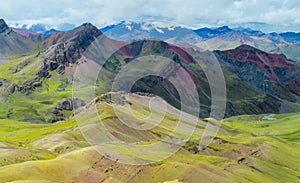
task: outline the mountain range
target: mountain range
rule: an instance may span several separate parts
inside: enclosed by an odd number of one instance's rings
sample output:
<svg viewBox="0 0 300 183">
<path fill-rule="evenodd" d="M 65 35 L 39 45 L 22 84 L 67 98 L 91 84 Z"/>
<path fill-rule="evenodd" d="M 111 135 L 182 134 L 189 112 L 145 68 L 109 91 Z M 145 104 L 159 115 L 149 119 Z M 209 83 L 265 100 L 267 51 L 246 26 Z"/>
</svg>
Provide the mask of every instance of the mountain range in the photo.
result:
<svg viewBox="0 0 300 183">
<path fill-rule="evenodd" d="M 117 146 L 109 146 L 109 144 L 102 144 L 103 147 L 116 153 L 124 154 L 129 157 L 139 157 L 141 161 L 155 160 L 162 151 L 167 150 L 162 148 L 154 151 L 145 147 L 158 141 L 166 141 L 165 136 L 170 136 L 174 139 L 178 138 L 177 134 L 171 133 L 177 123 L 179 111 L 171 108 L 159 126 L 150 130 L 137 132 L 120 121 L 114 112 L 114 108 L 124 110 L 121 104 L 108 102 L 106 94 L 94 101 L 98 110 L 91 110 L 91 105 L 78 114 L 80 123 L 74 118 L 52 124 L 34 124 L 26 122 L 16 122 L 12 120 L 0 120 L 0 131 L 1 149 L 0 160 L 0 182 L 72 182 L 84 183 L 89 182 L 162 182 L 166 183 L 191 182 L 290 182 L 299 180 L 299 158 L 300 153 L 299 142 L 299 113 L 274 115 L 275 121 L 263 120 L 264 115 L 248 115 L 229 118 L 224 121 L 218 134 L 207 148 L 199 150 L 198 145 L 206 123 L 202 122 L 198 124 L 191 139 L 175 154 L 164 160 L 147 165 L 128 165 L 118 161 L 114 161 L 99 153 L 99 146 L 89 144 L 83 135 L 81 129 L 86 132 L 98 130 L 96 134 L 92 133 L 95 137 L 108 138 L 107 134 L 101 133 L 100 129 L 95 127 L 99 116 L 110 134 L 114 134 L 119 139 L 131 144 L 138 144 L 143 147 L 135 151 L 130 150 L 130 146 L 123 145 Z M 147 102 L 152 101 L 157 105 L 164 105 L 163 99 L 156 97 L 149 97 L 132 94 L 124 100 L 131 102 L 132 111 L 124 111 L 124 115 L 130 116 L 131 112 L 142 118 L 149 109 Z M 175 140 L 168 149 L 176 149 L 178 144 Z M 139 120 L 132 120 L 133 124 L 140 124 Z M 154 111 L 158 114 L 162 112 L 157 107 Z M 151 126 L 151 121 L 144 121 Z M 185 121 L 183 125 L 191 125 Z"/>
<path fill-rule="evenodd" d="M 174 24 L 167 22 L 163 22 L 155 21 L 157 22 L 122 21 L 122 22 L 104 27 L 100 29 L 105 35 L 113 39 L 123 41 L 128 41 L 153 38 L 159 39 L 170 43 L 191 48 L 192 47 L 196 49 L 217 50 L 223 50 L 232 49 L 243 44 L 247 44 L 267 52 L 274 53 L 281 53 L 286 55 L 290 59 L 296 61 L 300 61 L 300 56 L 298 51 L 300 44 L 300 33 L 292 32 L 274 33 L 276 32 L 266 33 L 248 28 L 244 28 L 240 27 L 236 28 L 229 28 L 228 26 L 224 26 L 215 28 L 207 28 L 207 27 L 196 29 L 189 28 L 182 25 Z M 60 31 L 53 29 L 47 29 L 43 27 L 40 29 L 28 29 L 12 28 L 17 32 L 24 35 L 41 34 L 47 36 Z M 36 33 L 35 30 L 39 30 Z"/>
<path fill-rule="evenodd" d="M 210 53 L 221 65 L 226 82 L 227 106 L 225 116 L 250 114 L 292 112 L 298 110 L 299 92 L 299 65 L 282 54 L 271 54 L 260 50 L 248 45 L 242 45 L 233 49 L 221 51 L 205 52 L 186 47 L 182 47 L 159 40 L 139 40 L 128 43 L 111 39 L 91 24 L 87 23 L 80 26 L 71 31 L 54 33 L 50 36 L 32 35 L 22 36 L 6 26 L 1 34 L 3 41 L 7 42 L 18 39 L 32 42 L 23 50 L 11 49 L 11 55 L 26 51 L 32 51 L 23 55 L 10 57 L 8 62 L 1 65 L 1 70 L 5 70 L 1 74 L 1 88 L 5 91 L 2 116 L 18 120 L 22 115 L 22 121 L 45 121 L 52 122 L 66 118 L 71 112 L 59 106 L 64 100 L 70 101 L 72 97 L 72 80 L 89 80 L 92 76 L 97 74 L 95 69 L 103 65 L 107 72 L 99 77 L 96 83 L 98 87 L 97 94 L 102 94 L 109 91 L 114 78 L 121 68 L 132 60 L 147 55 L 160 55 L 176 62 L 187 71 L 196 85 L 201 105 L 200 117 L 208 117 L 211 110 L 210 106 L 211 102 L 210 85 L 203 69 L 197 64 L 194 58 L 209 60 Z M 172 79 L 179 84 L 183 81 L 172 78 L 160 79 L 156 77 L 150 76 L 138 81 L 132 88 L 132 92 L 150 92 L 163 98 L 176 107 L 180 108 L 180 102 L 178 92 L 167 80 Z M 102 37 L 102 42 L 98 43 L 96 52 L 101 48 L 103 53 L 108 53 L 111 47 L 118 47 L 118 51 L 107 58 L 93 58 L 93 54 L 84 55 L 96 41 L 98 37 Z M 46 102 L 41 102 L 37 105 L 31 105 L 33 98 L 40 100 L 48 98 Z M 75 74 L 76 69 L 85 72 L 89 70 L 89 74 L 82 74 L 79 79 Z M 228 26 L 214 30 L 218 32 L 231 31 Z M 178 68 L 172 67 L 169 73 L 178 73 Z M 11 37 L 16 36 L 14 40 L 6 36 L 9 31 Z M 86 103 L 90 99 L 78 98 Z M 20 103 L 12 98 L 21 98 Z M 163 72 L 162 68 L 158 67 L 158 71 Z M 188 96 L 189 92 L 182 92 Z M 16 41 L 10 43 L 16 45 Z"/>
<path fill-rule="evenodd" d="M 43 41 L 43 36 L 35 34 L 32 34 L 24 36 L 25 35 L 20 32 L 22 31 L 15 31 L 11 28 L 9 28 L 5 21 L 2 19 L 0 19 L 0 47 L 1 45 L 0 54 L 0 58 L 1 58 L 12 55 L 31 51 L 37 48 L 39 43 Z"/>
<path fill-rule="evenodd" d="M 100 29 L 88 22 L 69 31 L 53 31 L 46 35 L 30 31 L 8 27 L 4 20 L 0 20 L 0 151 L 0 182 L 178 182 L 299 182 L 300 163 L 299 128 L 300 94 L 299 33 L 272 33 L 268 34 L 243 28 L 233 29 L 226 26 L 212 29 L 208 28 L 193 30 L 181 26 L 167 25 L 156 22 L 152 23 L 131 23 L 125 22 Z M 223 106 L 213 106 L 215 100 L 226 106 L 224 114 L 210 115 Z M 121 163 L 129 160 L 150 163 L 146 165 L 129 165 Z M 167 151 L 178 151 L 166 159 L 156 162 L 157 158 L 164 157 Z M 216 137 L 205 135 L 207 131 L 219 129 Z M 159 142 L 165 145 L 153 150 L 147 146 Z M 131 87 L 127 81 L 143 75 Z M 135 130 L 135 126 L 154 127 L 148 130 Z M 226 93 L 225 97 L 215 97 L 215 93 Z M 212 142 L 207 146 L 201 145 L 202 140 Z M 154 120 L 159 116 L 163 116 L 159 124 Z M 124 159 L 115 159 L 113 155 L 121 155 Z M 146 118 L 150 115 L 155 115 L 153 119 Z M 179 130 L 177 123 L 182 120 Z M 222 88 L 223 76 L 225 84 Z M 99 139 L 102 143 L 97 145 Z"/>
<path fill-rule="evenodd" d="M 153 38 L 163 40 L 169 43 L 183 45 L 186 47 L 191 47 L 195 46 L 199 49 L 212 50 L 223 50 L 232 49 L 244 44 L 250 45 L 267 52 L 274 53 L 281 53 L 286 55 L 290 59 L 296 61 L 300 61 L 300 57 L 299 52 L 295 51 L 299 49 L 300 34 L 292 32 L 280 33 L 265 33 L 258 31 L 245 28 L 230 28 L 226 26 L 215 28 L 208 28 L 192 29 L 179 25 L 160 22 L 153 22 L 149 23 L 145 22 L 123 22 L 100 29 L 106 35 L 111 38 L 124 41 Z"/>
</svg>

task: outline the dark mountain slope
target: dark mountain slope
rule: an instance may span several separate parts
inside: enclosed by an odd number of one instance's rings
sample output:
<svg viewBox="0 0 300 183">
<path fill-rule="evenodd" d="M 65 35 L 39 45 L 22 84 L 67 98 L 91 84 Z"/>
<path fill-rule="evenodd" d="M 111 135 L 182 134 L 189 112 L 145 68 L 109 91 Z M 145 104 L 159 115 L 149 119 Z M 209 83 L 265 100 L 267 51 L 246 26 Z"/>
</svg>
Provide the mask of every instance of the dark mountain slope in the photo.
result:
<svg viewBox="0 0 300 183">
<path fill-rule="evenodd" d="M 44 38 L 43 36 L 39 35 L 30 35 L 24 36 L 20 34 L 13 31 L 13 29 L 9 28 L 6 23 L 3 19 L 0 19 L 0 56 L 4 57 L 22 53 L 28 52 L 38 48 L 39 44 L 41 43 Z"/>
<path fill-rule="evenodd" d="M 237 51 L 232 55 L 236 55 L 242 61 L 236 61 L 229 59 L 230 51 L 221 52 L 215 51 L 216 57 L 221 63 L 223 69 L 227 87 L 227 95 L 228 99 L 226 115 L 227 116 L 251 113 L 280 113 L 283 99 L 292 102 L 296 102 L 295 94 L 296 89 L 289 89 L 298 84 L 292 82 L 293 84 L 289 83 L 293 77 L 297 83 L 297 73 L 299 68 L 295 65 L 287 61 L 285 57 L 281 55 L 269 54 L 248 46 L 242 46 L 232 51 Z M 104 66 L 109 72 L 117 74 L 122 67 L 134 60 L 147 55 L 159 55 L 171 59 L 177 63 L 187 71 L 195 84 L 200 98 L 201 108 L 201 117 L 207 117 L 210 112 L 211 97 L 210 92 L 210 85 L 205 74 L 201 67 L 197 64 L 194 58 L 205 60 L 209 65 L 209 58 L 205 56 L 205 52 L 194 51 L 191 55 L 187 52 L 179 47 L 168 44 L 161 41 L 148 40 L 144 40 L 131 43 L 123 48 L 128 51 L 129 55 L 124 55 L 117 53 L 110 58 Z M 136 92 L 140 91 L 153 93 L 162 97 L 174 106 L 180 107 L 180 102 L 178 94 L 175 88 L 168 80 L 172 80 L 172 74 L 170 77 L 163 79 L 159 77 L 149 76 L 140 80 L 132 87 L 132 91 Z M 174 67 L 169 67 L 169 73 L 178 73 L 178 68 Z M 261 64 L 263 58 L 268 58 L 270 63 Z M 111 83 L 115 75 L 103 76 L 101 78 L 110 78 Z M 275 70 L 268 73 L 267 66 Z M 159 68 L 159 63 L 155 63 L 155 67 Z M 294 74 L 282 74 L 283 71 Z M 164 73 L 163 66 L 160 72 Z M 183 77 L 179 77 L 179 79 L 187 79 Z M 136 73 L 130 73 L 133 75 Z"/>
<path fill-rule="evenodd" d="M 250 46 L 246 45 L 242 45 L 235 49 L 221 52 L 216 52 L 219 57 L 223 57 L 222 61 L 226 63 L 228 67 L 225 67 L 239 76 L 242 80 L 247 81 L 250 85 L 263 91 L 281 98 L 290 98 L 291 92 L 299 96 L 299 86 L 295 83 L 294 87 L 286 86 L 297 79 L 300 73 L 300 67 L 287 59 L 285 55 L 279 54 L 269 54 Z M 282 91 L 283 93 L 279 92 L 278 89 Z"/>
<path fill-rule="evenodd" d="M 23 121 L 46 121 L 53 122 L 64 118 L 70 115 L 71 106 L 74 102 L 80 104 L 87 102 L 93 97 L 90 93 L 86 93 L 73 100 L 72 95 L 72 83 L 79 81 L 78 89 L 95 88 L 96 96 L 111 90 L 111 86 L 115 77 L 122 68 L 138 59 L 151 55 L 160 56 L 175 63 L 165 66 L 163 60 L 154 61 L 150 66 L 136 68 L 135 72 L 128 72 L 127 77 L 132 77 L 149 69 L 153 69 L 158 73 L 167 74 L 165 78 L 150 75 L 139 79 L 129 91 L 151 93 L 160 96 L 173 105 L 180 109 L 180 93 L 192 103 L 198 100 L 201 105 L 200 117 L 208 117 L 211 110 L 211 87 L 218 84 L 209 82 L 204 70 L 211 67 L 210 62 L 212 58 L 220 62 L 223 70 L 227 89 L 227 103 L 226 116 L 244 114 L 277 113 L 285 111 L 294 111 L 299 108 L 294 105 L 299 95 L 299 80 L 298 67 L 293 63 L 288 61 L 283 55 L 269 54 L 248 46 L 242 46 L 229 51 L 204 52 L 192 50 L 185 50 L 179 47 L 162 41 L 152 40 L 142 40 L 129 43 L 121 42 L 110 39 L 101 33 L 97 28 L 90 24 L 85 24 L 69 32 L 59 32 L 52 35 L 43 42 L 41 50 L 22 57 L 18 57 L 9 63 L 2 65 L 0 69 L 6 70 L 0 76 L 6 80 L 1 80 L 5 105 L 3 109 L 3 115 L 12 119 L 20 119 L 21 115 Z M 194 83 L 200 99 L 191 97 L 191 88 L 185 87 L 188 82 Z M 203 65 L 199 66 L 195 59 L 204 61 Z M 34 99 L 39 104 L 32 105 Z M 12 100 L 16 97 L 20 100 Z"/>
<path fill-rule="evenodd" d="M 59 32 L 52 35 L 42 43 L 40 49 L 32 52 L 17 56 L 11 57 L 7 63 L 0 65 L 1 72 L 0 75 L 0 88 L 1 92 L 0 101 L 0 109 L 2 112 L 1 118 L 7 118 L 26 121 L 37 122 L 53 122 L 64 119 L 72 114 L 73 105 L 79 106 L 84 103 L 79 99 L 72 99 L 72 91 L 73 77 L 78 67 L 84 68 L 82 77 L 88 77 L 92 70 L 99 67 L 99 65 L 85 56 L 93 54 L 85 53 L 86 49 L 97 42 L 97 38 L 103 34 L 96 27 L 90 24 L 83 24 L 83 25 L 69 32 Z M 106 51 L 113 45 L 124 44 L 104 37 L 105 41 L 101 42 L 102 47 L 107 48 Z"/>
</svg>

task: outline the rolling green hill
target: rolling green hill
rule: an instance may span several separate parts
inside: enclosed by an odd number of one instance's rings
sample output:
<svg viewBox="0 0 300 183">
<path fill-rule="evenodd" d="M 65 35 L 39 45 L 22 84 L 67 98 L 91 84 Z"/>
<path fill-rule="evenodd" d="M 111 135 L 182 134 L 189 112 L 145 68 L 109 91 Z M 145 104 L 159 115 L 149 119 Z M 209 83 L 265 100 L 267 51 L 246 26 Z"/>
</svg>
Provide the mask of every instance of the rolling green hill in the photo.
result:
<svg viewBox="0 0 300 183">
<path fill-rule="evenodd" d="M 126 110 L 122 104 L 112 103 L 108 100 L 95 100 L 97 111 L 90 110 L 90 106 L 78 114 L 78 125 L 75 118 L 53 124 L 35 124 L 5 120 L 0 120 L 0 151 L 0 182 L 118 182 L 163 182 L 167 181 L 194 182 L 300 182 L 300 166 L 299 158 L 300 154 L 299 135 L 299 113 L 275 115 L 275 121 L 262 120 L 263 116 L 242 116 L 229 118 L 224 121 L 218 134 L 207 148 L 199 151 L 197 147 L 206 122 L 201 120 L 193 134 L 181 134 L 185 135 L 192 135 L 191 139 L 177 152 L 170 157 L 159 162 L 147 165 L 127 165 L 107 159 L 98 153 L 98 145 L 91 146 L 81 135 L 80 130 L 93 130 L 99 122 L 95 117 L 99 116 L 111 134 L 118 134 L 115 138 L 132 144 L 145 145 L 162 140 L 173 131 L 178 119 L 175 114 L 180 112 L 174 108 L 170 107 L 162 122 L 156 127 L 146 131 L 136 131 L 125 126 L 116 117 L 113 107 L 122 111 L 125 116 L 131 116 L 130 112 Z M 143 117 L 151 111 L 147 104 L 151 98 L 155 98 L 158 105 L 163 105 L 163 100 L 157 97 L 150 97 L 131 94 L 125 98 L 131 103 L 130 107 L 136 116 Z M 161 149 L 156 152 L 142 151 L 147 155 L 154 153 L 153 157 L 139 154 L 140 148 L 134 151 L 124 151 L 124 145 L 114 145 L 109 143 L 101 145 L 106 148 L 113 148 L 115 152 L 131 157 L 151 159 L 159 156 Z M 152 112 L 159 114 L 162 111 L 156 111 L 152 107 Z M 173 140 L 172 147 L 176 147 L 177 141 Z M 189 125 L 190 121 L 183 120 L 185 125 Z M 139 124 L 139 121 L 132 120 L 133 123 Z M 146 125 L 152 120 L 145 120 Z M 109 137 L 104 135 L 103 138 Z"/>
<path fill-rule="evenodd" d="M 31 42 L 23 50 L 12 49 L 5 61 L 0 63 L 0 182 L 167 182 L 300 182 L 300 127 L 299 98 L 300 94 L 299 81 L 299 65 L 282 55 L 267 53 L 250 46 L 244 45 L 226 51 L 202 52 L 198 50 L 185 49 L 157 40 L 140 40 L 130 43 L 120 42 L 107 38 L 92 24 L 87 23 L 67 32 L 58 32 L 43 40 L 33 40 L 15 34 L 7 26 L 0 22 L 5 31 L 0 33 L 0 43 L 4 33 Z M 220 121 L 208 117 L 212 109 L 212 90 L 214 88 L 221 89 L 216 92 L 226 91 L 226 95 L 216 99 L 226 103 L 225 119 L 219 128 Z M 112 92 L 115 78 L 121 70 L 135 64 L 134 69 L 122 75 L 116 93 Z M 123 87 L 128 89 L 127 79 L 142 75 L 150 71 L 156 71 L 136 81 L 127 92 L 121 92 Z M 225 79 L 226 87 L 218 88 L 220 82 L 209 82 L 207 71 L 218 81 Z M 220 65 L 220 70 L 214 70 L 214 61 Z M 200 110 L 199 118 L 191 115 L 195 111 Z M 139 65 L 144 57 L 149 65 Z M 188 100 L 182 109 L 181 98 Z M 194 101 L 201 103 L 196 108 L 192 105 Z M 194 98 L 193 88 L 199 96 Z M 197 63 L 195 59 L 202 60 L 202 65 Z M 207 147 L 203 144 L 212 141 Z M 165 59 L 172 61 L 166 64 Z M 216 137 L 211 132 L 217 132 Z"/>
</svg>

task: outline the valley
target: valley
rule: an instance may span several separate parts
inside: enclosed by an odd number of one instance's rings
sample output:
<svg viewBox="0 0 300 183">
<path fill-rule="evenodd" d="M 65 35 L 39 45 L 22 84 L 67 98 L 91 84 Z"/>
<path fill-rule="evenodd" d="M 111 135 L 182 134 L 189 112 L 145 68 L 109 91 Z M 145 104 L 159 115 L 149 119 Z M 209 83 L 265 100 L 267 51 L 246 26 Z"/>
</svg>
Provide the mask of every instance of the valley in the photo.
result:
<svg viewBox="0 0 300 183">
<path fill-rule="evenodd" d="M 19 28 L 10 28 L 2 18 L 0 25 L 0 182 L 84 182 L 208 182 L 300 182 L 300 96 L 299 33 L 265 33 L 248 29 L 233 29 L 228 27 L 192 29 L 180 26 L 167 25 L 156 22 L 151 24 L 123 22 L 100 29 L 91 23 L 85 23 L 69 31 L 45 30 L 41 33 Z"/>
<path fill-rule="evenodd" d="M 98 181 L 107 182 L 161 182 L 177 180 L 183 182 L 214 182 L 218 181 L 225 182 L 275 182 L 279 179 L 287 182 L 298 181 L 300 172 L 299 161 L 300 150 L 299 141 L 299 113 L 275 115 L 276 121 L 261 120 L 264 115 L 247 115 L 229 118 L 224 120 L 218 134 L 207 148 L 199 151 L 197 145 L 201 137 L 201 131 L 204 127 L 205 121 L 197 126 L 190 140 L 177 152 L 167 159 L 160 162 L 147 165 L 128 165 L 110 160 L 97 152 L 99 147 L 90 145 L 81 135 L 80 128 L 87 130 L 94 128 L 90 124 L 94 124 L 93 120 L 97 114 L 88 110 L 79 116 L 90 123 L 77 125 L 76 119 L 72 118 L 66 121 L 50 124 L 33 124 L 8 120 L 1 120 L 0 140 L 2 140 L 0 160 L 0 182 L 94 182 Z M 117 138 L 122 140 L 126 139 L 132 142 L 138 141 L 139 145 L 155 143 L 155 139 L 161 139 L 171 132 L 176 118 L 172 115 L 166 115 L 160 125 L 145 133 L 134 133 L 130 128 L 122 127 L 122 122 L 118 121 L 112 108 L 116 106 L 122 108 L 119 104 L 103 102 L 97 103 L 97 112 L 108 130 L 118 134 Z M 132 104 L 135 115 L 142 116 L 150 109 L 142 102 L 146 96 L 131 95 L 128 99 Z M 122 145 L 114 150 L 122 154 L 123 150 Z M 125 155 L 135 157 L 134 153 Z"/>
</svg>

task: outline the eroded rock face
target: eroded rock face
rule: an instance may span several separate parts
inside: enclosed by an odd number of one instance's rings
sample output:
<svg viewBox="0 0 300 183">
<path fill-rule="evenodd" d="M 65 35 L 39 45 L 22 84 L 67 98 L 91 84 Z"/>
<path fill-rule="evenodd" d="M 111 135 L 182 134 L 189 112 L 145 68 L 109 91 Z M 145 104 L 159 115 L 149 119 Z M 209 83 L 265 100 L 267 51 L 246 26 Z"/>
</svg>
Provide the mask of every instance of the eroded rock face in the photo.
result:
<svg viewBox="0 0 300 183">
<path fill-rule="evenodd" d="M 54 123 L 58 121 L 60 121 L 65 120 L 68 116 L 65 115 L 64 111 L 71 111 L 79 108 L 86 105 L 85 101 L 82 100 L 78 98 L 66 98 L 68 99 L 63 99 L 58 105 L 58 106 L 53 109 L 51 113 L 53 114 L 51 119 L 49 119 L 49 122 Z"/>
<path fill-rule="evenodd" d="M 47 67 L 42 67 L 38 72 L 37 74 L 39 78 L 50 78 L 51 76 L 51 75 L 47 69 Z"/>
<path fill-rule="evenodd" d="M 12 85 L 8 87 L 10 94 L 13 94 L 15 91 L 17 85 L 13 84 Z"/>
<path fill-rule="evenodd" d="M 85 105 L 86 105 L 85 101 L 82 100 L 78 98 L 67 98 L 69 99 L 65 99 L 60 102 L 58 106 L 58 109 L 62 110 L 66 110 L 71 111 L 75 109 L 77 109 Z"/>
<path fill-rule="evenodd" d="M 44 55 L 44 59 L 43 66 L 38 73 L 39 77 L 45 77 L 43 78 L 51 77 L 48 71 L 58 70 L 58 73 L 62 74 L 65 68 L 77 62 L 81 58 L 83 53 L 88 47 L 96 38 L 103 33 L 94 26 L 92 24 L 86 23 L 70 32 L 64 33 L 60 33 L 52 35 L 44 44 L 48 47 Z"/>
<path fill-rule="evenodd" d="M 6 81 L 8 80 L 5 78 L 0 78 L 0 87 L 5 87 Z"/>
<path fill-rule="evenodd" d="M 62 109 L 56 108 L 52 111 L 53 116 L 51 120 L 50 118 L 50 122 L 53 123 L 59 121 L 65 120 L 66 118 L 62 111 Z"/>
<path fill-rule="evenodd" d="M 17 91 L 23 94 L 29 95 L 32 92 L 38 87 L 41 87 L 42 86 L 42 82 L 37 78 L 34 78 L 36 79 L 26 81 L 23 85 L 19 85 L 15 84 L 10 85 L 8 88 L 10 92 L 10 94 L 12 94 Z"/>
<path fill-rule="evenodd" d="M 104 94 L 98 97 L 93 101 L 96 103 L 104 102 L 108 103 L 112 103 L 120 105 L 131 104 L 127 99 L 126 100 L 125 93 L 123 92 L 111 92 Z"/>
</svg>

